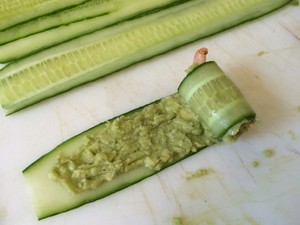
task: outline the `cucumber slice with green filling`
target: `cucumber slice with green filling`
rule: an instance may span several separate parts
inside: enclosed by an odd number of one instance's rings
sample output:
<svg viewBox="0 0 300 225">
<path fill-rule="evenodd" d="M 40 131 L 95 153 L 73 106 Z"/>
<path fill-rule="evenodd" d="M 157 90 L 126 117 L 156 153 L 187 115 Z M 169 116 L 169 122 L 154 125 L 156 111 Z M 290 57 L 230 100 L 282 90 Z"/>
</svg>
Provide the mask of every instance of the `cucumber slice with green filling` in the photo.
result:
<svg viewBox="0 0 300 225">
<path fill-rule="evenodd" d="M 65 1 L 57 0 L 2 0 L 0 7 L 0 30 L 3 30 L 9 27 L 14 25 L 34 18 L 40 16 L 59 10 L 79 4 L 84 2 L 88 0 L 63 0 Z"/>
<path fill-rule="evenodd" d="M 133 20 L 128 21 L 73 40 L 9 64 L 0 71 L 0 103 L 6 114 L 10 114 L 49 97 L 53 96 L 85 83 L 107 75 L 136 63 L 166 52 L 188 43 L 226 29 L 265 14 L 290 2 L 289 0 L 251 0 L 247 1 L 235 0 L 226 1 L 222 0 L 213 0 L 207 1 L 195 0 Z M 20 46 L 15 46 L 11 51 L 18 55 Z M 63 35 L 62 32 L 55 35 Z"/>
<path fill-rule="evenodd" d="M 140 163 L 133 160 L 127 163 L 128 158 L 135 158 L 139 152 L 130 154 L 126 153 L 127 156 L 123 158 L 122 163 L 131 164 L 138 164 L 125 173 L 118 174 L 109 181 L 103 183 L 97 188 L 83 190 L 82 186 L 90 185 L 85 183 L 98 181 L 90 177 L 83 177 L 74 181 L 69 178 L 75 173 L 81 173 L 81 168 L 96 164 L 95 160 L 89 159 L 89 164 L 78 165 L 76 162 L 82 160 L 71 158 L 71 155 L 78 157 L 78 152 L 85 152 L 80 155 L 85 155 L 92 153 L 95 158 L 105 154 L 109 157 L 112 151 L 115 156 L 117 156 L 128 149 L 125 148 L 105 146 L 110 148 L 110 153 L 104 152 L 103 154 L 100 148 L 96 150 L 91 146 L 99 142 L 103 139 L 106 140 L 107 136 L 102 138 L 100 135 L 102 131 L 112 126 L 117 126 L 118 120 L 123 116 L 127 122 L 131 119 L 135 122 L 140 115 L 140 112 L 144 110 L 148 111 L 149 107 L 153 107 L 161 101 L 158 101 L 130 112 L 126 114 L 105 122 L 66 141 L 47 154 L 43 156 L 23 171 L 24 175 L 38 219 L 41 219 L 73 209 L 85 204 L 107 196 L 144 179 L 158 172 L 158 168 L 154 169 L 144 166 L 147 155 Z M 111 134 L 108 141 L 115 142 L 119 145 L 131 145 L 133 141 L 138 148 L 140 142 L 148 142 L 145 140 L 138 140 L 138 135 L 127 131 L 127 135 L 124 134 L 125 143 L 119 134 Z M 106 171 L 100 177 L 107 177 L 106 173 L 112 174 L 112 165 L 120 164 L 120 156 L 115 160 L 98 160 L 100 170 L 104 165 Z M 161 117 L 161 114 L 146 114 L 148 123 L 156 120 L 155 117 Z M 145 132 L 148 125 L 140 126 L 146 136 L 140 138 L 151 140 L 150 134 Z M 174 160 L 164 163 L 159 169 L 166 167 L 179 160 L 178 155 Z M 90 146 L 84 146 L 87 139 L 92 139 L 96 141 L 89 144 Z M 147 151 L 145 146 L 138 150 L 143 153 Z M 71 176 L 62 176 L 60 171 L 64 171 Z M 93 169 L 97 170 L 97 166 L 85 171 L 93 173 Z M 73 167 L 75 163 L 75 169 L 73 173 L 67 169 Z M 122 128 L 118 127 L 118 132 L 123 132 Z M 160 123 L 160 126 L 166 126 L 167 120 L 166 123 Z M 152 151 L 159 153 L 158 149 L 153 149 Z M 67 162 L 66 167 L 61 161 Z M 162 136 L 157 140 L 167 138 Z M 156 157 L 162 157 L 158 153 Z M 167 117 L 171 114 L 164 114 Z M 86 149 L 81 149 L 83 145 Z M 120 153 L 115 153 L 115 151 L 120 151 Z M 60 173 L 60 178 L 56 173 Z M 54 175 L 52 172 L 55 167 Z M 161 147 L 167 147 L 162 144 Z M 164 99 L 165 102 L 169 100 Z"/>
<path fill-rule="evenodd" d="M 217 69 L 215 63 L 208 63 L 192 71 L 183 81 L 179 88 L 180 92 L 164 98 L 100 124 L 66 141 L 30 165 L 23 171 L 38 219 L 41 219 L 73 209 L 90 202 L 103 198 L 124 188 L 140 181 L 183 159 L 210 145 L 219 142 L 222 137 L 219 133 L 217 139 L 214 132 L 221 129 L 224 134 L 224 121 L 228 122 L 228 127 L 234 127 L 238 129 L 244 126 L 240 123 L 244 118 L 247 124 L 253 123 L 255 119 L 255 113 L 248 105 L 241 95 L 230 99 L 222 98 L 218 99 L 218 117 L 214 118 L 213 129 L 202 122 L 208 121 L 200 108 L 204 107 L 207 113 L 214 113 L 216 109 L 213 105 L 207 104 L 221 92 L 231 97 L 236 95 L 237 87 L 232 83 L 222 78 L 218 83 L 212 82 L 208 95 L 198 95 L 208 83 L 205 79 L 194 78 L 217 73 L 217 77 L 225 75 Z M 236 112 L 228 116 L 228 107 Z M 185 101 L 186 96 L 193 96 L 192 98 Z M 246 104 L 235 104 L 236 100 Z M 221 86 L 227 91 L 218 90 Z M 237 135 L 226 133 L 224 135 Z"/>
<path fill-rule="evenodd" d="M 54 45 L 71 39 L 117 23 L 153 10 L 161 10 L 166 7 L 170 7 L 174 4 L 178 4 L 187 0 L 157 0 L 153 1 L 145 0 L 136 1 L 132 0 L 112 0 L 108 1 L 98 0 L 93 0 L 72 8 L 53 14 L 38 18 L 0 32 L 0 52 L 2 52 L 2 62 L 8 62 L 28 55 Z M 14 46 L 18 46 L 20 49 L 17 54 L 15 51 L 11 52 Z M 56 35 L 60 33 L 62 35 Z"/>
</svg>

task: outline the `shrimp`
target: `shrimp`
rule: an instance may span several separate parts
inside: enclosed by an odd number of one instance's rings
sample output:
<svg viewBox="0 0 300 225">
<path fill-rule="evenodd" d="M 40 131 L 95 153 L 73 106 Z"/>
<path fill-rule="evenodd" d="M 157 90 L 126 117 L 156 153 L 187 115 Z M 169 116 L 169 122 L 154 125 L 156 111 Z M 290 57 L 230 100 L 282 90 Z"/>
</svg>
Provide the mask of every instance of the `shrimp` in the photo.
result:
<svg viewBox="0 0 300 225">
<path fill-rule="evenodd" d="M 197 50 L 195 54 L 193 59 L 193 63 L 197 63 L 199 65 L 204 64 L 202 63 L 206 62 L 206 56 L 208 53 L 208 49 L 206 48 L 202 48 L 198 50 Z"/>
<path fill-rule="evenodd" d="M 192 71 L 197 67 L 205 62 L 206 62 L 206 56 L 208 53 L 208 49 L 206 48 L 202 48 L 198 50 L 197 50 L 195 54 L 193 59 L 193 63 L 186 71 L 186 73 L 190 73 Z"/>
</svg>

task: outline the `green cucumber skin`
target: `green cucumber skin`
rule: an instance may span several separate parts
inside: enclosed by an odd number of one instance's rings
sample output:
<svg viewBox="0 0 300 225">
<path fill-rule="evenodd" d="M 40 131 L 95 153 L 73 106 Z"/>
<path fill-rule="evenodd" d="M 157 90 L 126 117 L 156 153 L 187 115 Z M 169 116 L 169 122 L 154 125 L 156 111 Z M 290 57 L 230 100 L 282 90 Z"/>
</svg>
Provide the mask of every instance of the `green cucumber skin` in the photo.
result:
<svg viewBox="0 0 300 225">
<path fill-rule="evenodd" d="M 89 76 L 80 77 L 80 81 L 73 83 L 69 82 L 60 87 L 55 90 L 46 91 L 40 95 L 36 95 L 31 99 L 27 100 L 16 105 L 4 105 L 2 101 L 1 104 L 5 111 L 6 115 L 13 113 L 47 98 L 51 97 L 80 85 L 108 75 L 134 64 L 164 53 L 194 41 L 225 30 L 239 24 L 256 18 L 272 11 L 290 2 L 289 0 L 278 0 L 275 5 L 273 1 L 256 1 L 263 6 L 263 11 L 257 9 L 261 7 L 256 7 L 252 8 L 251 12 L 239 12 L 237 18 L 235 18 L 231 21 L 234 15 L 230 15 L 230 21 L 223 25 L 223 21 L 216 21 L 219 25 L 208 33 L 208 32 L 200 29 L 190 30 L 180 36 L 179 35 L 162 43 L 157 44 L 154 46 L 150 46 L 146 49 L 135 52 L 135 55 L 127 56 L 102 67 L 100 67 Z M 82 37 L 58 46 L 23 59 L 10 64 L 0 71 L 0 83 L 6 75 L 23 67 L 26 67 L 26 64 L 30 64 L 35 61 L 59 53 L 63 49 L 67 49 L 63 51 L 68 51 L 73 48 L 77 47 L 78 43 L 82 43 L 91 38 L 97 39 L 97 35 L 105 36 L 108 37 L 112 33 L 116 36 L 120 29 L 127 30 L 127 26 L 132 27 L 132 24 L 138 24 L 149 17 L 147 16 L 138 20 L 130 21 L 103 30 L 90 35 L 87 35 Z M 215 3 L 224 2 L 216 0 Z M 151 14 L 150 16 L 155 16 L 155 14 Z M 238 18 L 242 16 L 242 20 Z"/>
<path fill-rule="evenodd" d="M 54 45 L 71 39 L 117 23 L 121 21 L 126 20 L 155 9 L 158 10 L 175 4 L 179 4 L 189 0 L 169 0 L 157 1 L 140 0 L 142 1 L 127 0 L 126 3 L 122 0 L 114 0 L 110 1 L 104 0 L 94 0 L 92 5 L 89 1 L 78 6 L 53 14 L 38 18 L 10 28 L 0 32 L 0 52 L 2 52 L 2 62 L 7 62 L 21 58 Z M 22 48 L 18 55 L 15 51 L 10 55 L 15 45 Z M 64 38 L 53 34 L 58 34 L 60 33 L 64 33 Z M 31 45 L 31 44 L 35 39 L 40 44 Z M 134 7 L 137 10 L 130 10 Z"/>
<path fill-rule="evenodd" d="M 15 25 L 26 21 L 32 19 L 60 10 L 80 4 L 88 0 L 63 0 L 65 1 L 57 0 L 52 0 L 50 1 L 35 5 L 33 4 L 38 1 L 33 1 L 32 5 L 30 7 L 26 6 L 26 4 L 17 8 L 13 8 L 11 9 L 12 13 L 5 13 L 5 8 L 10 6 L 8 5 L 10 4 L 14 4 L 14 2 L 12 1 L 5 3 L 0 3 L 3 4 L 0 13 L 0 30 L 4 30 L 10 27 Z M 25 2 L 30 5 L 31 0 L 29 0 Z"/>
</svg>

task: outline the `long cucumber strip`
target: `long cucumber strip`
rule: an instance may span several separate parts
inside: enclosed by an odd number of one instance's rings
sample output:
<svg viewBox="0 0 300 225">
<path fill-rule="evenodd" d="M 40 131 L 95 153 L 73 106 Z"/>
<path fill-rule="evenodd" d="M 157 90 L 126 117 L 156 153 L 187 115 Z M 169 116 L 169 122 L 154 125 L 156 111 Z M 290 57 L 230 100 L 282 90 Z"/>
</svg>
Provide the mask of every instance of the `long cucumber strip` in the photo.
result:
<svg viewBox="0 0 300 225">
<path fill-rule="evenodd" d="M 108 122 L 104 122 L 66 141 L 59 145 L 51 151 L 43 156 L 26 168 L 23 172 L 27 184 L 28 184 L 30 196 L 37 216 L 39 220 L 76 208 L 88 203 L 105 197 L 129 186 L 157 173 L 157 171 L 149 169 L 145 167 L 139 167 L 124 174 L 119 175 L 110 182 L 103 183 L 100 188 L 76 194 L 72 193 L 63 186 L 48 177 L 49 173 L 57 162 L 57 159 L 60 154 L 69 155 L 76 152 L 83 141 L 84 137 L 98 133 L 102 128 L 103 130 Z M 141 107 L 125 114 L 126 115 L 137 112 L 145 107 Z M 111 122 L 119 117 L 117 117 L 108 121 Z M 47 191 L 47 194 L 41 194 Z"/>
<path fill-rule="evenodd" d="M 233 136 L 240 131 L 236 128 L 235 133 L 227 132 L 237 124 L 242 123 L 246 124 L 247 123 L 255 118 L 255 112 L 245 100 L 237 86 L 229 79 L 218 65 L 214 62 L 208 62 L 199 66 L 187 76 L 183 82 L 179 86 L 178 91 L 180 94 L 191 107 L 208 129 L 212 131 L 216 138 L 228 138 L 226 134 Z"/>
<path fill-rule="evenodd" d="M 69 7 L 70 7 L 84 2 L 88 0 L 63 0 L 65 1 L 57 0 L 2 0 L 0 6 L 0 30 L 3 30 L 7 28 L 17 24 L 37 17 L 63 9 Z"/>
<path fill-rule="evenodd" d="M 187 1 L 185 0 L 157 0 L 153 1 L 143 0 L 138 1 L 128 0 L 113 0 L 109 1 L 105 0 L 91 0 L 72 8 L 57 12 L 57 13 L 44 16 L 10 28 L 0 32 L 0 45 L 22 38 L 24 39 L 0 47 L 0 52 L 2 52 L 0 61 L 7 62 L 24 56 L 28 54 L 53 45 L 90 32 L 135 16 L 151 10 L 163 7 L 172 4 Z M 14 50 L 14 46 L 17 46 L 16 49 L 21 48 L 18 55 Z M 35 36 L 28 36 L 36 33 L 40 33 Z M 36 42 L 33 46 L 31 42 Z M 59 28 L 56 27 L 67 25 Z M 70 23 L 78 22 L 74 24 L 70 24 Z M 56 35 L 60 33 L 64 35 Z M 36 41 L 40 44 L 38 45 Z"/>
<path fill-rule="evenodd" d="M 66 189 L 63 185 L 54 181 L 47 176 L 57 162 L 59 155 L 70 155 L 76 152 L 80 147 L 85 137 L 98 133 L 108 125 L 113 123 L 114 120 L 118 120 L 120 116 L 100 124 L 64 142 L 34 162 L 23 171 L 24 176 L 29 188 L 30 193 L 32 200 L 38 219 L 41 219 L 76 208 L 87 203 L 103 198 L 128 186 L 138 182 L 183 159 L 198 151 L 188 152 L 174 159 L 165 165 L 160 170 L 155 170 L 142 166 L 134 168 L 127 173 L 122 173 L 111 180 L 104 183 L 98 188 L 93 190 L 89 190 L 75 194 Z M 215 70 L 209 66 L 208 70 L 197 69 L 191 72 L 192 74 L 187 76 L 182 82 L 181 86 L 188 82 L 188 86 L 192 89 L 188 91 L 186 90 L 182 92 L 186 95 L 186 91 L 190 94 L 197 93 L 202 82 L 206 82 L 197 78 L 193 84 L 190 83 L 191 76 L 204 76 L 210 73 L 210 69 Z M 211 96 L 204 96 L 201 98 L 197 98 L 199 105 L 205 107 L 207 111 L 214 112 L 215 108 L 206 103 L 211 100 Z M 161 101 L 168 101 L 169 96 L 162 99 L 122 115 L 126 116 L 141 112 L 143 110 L 154 105 Z M 232 121 L 231 126 L 243 126 L 237 121 L 242 117 L 246 118 L 244 114 L 235 113 L 232 117 L 236 117 Z M 209 140 L 201 148 L 208 146 L 216 142 L 211 140 L 210 130 L 200 132 Z M 232 107 L 231 102 L 224 98 L 219 99 L 222 108 Z M 213 125 L 222 127 L 224 114 L 221 113 Z M 213 96 L 220 91 L 220 86 L 212 84 L 213 87 L 210 93 Z M 234 108 L 237 112 L 248 111 L 248 106 L 244 110 L 242 105 L 235 105 Z M 229 89 L 233 86 L 223 79 L 221 82 L 225 88 L 229 85 Z M 152 121 L 153 115 L 147 113 L 147 121 Z M 141 134 L 140 138 L 147 138 L 151 140 L 150 133 L 146 136 Z M 189 102 L 184 102 L 184 107 L 189 108 Z M 116 136 L 116 142 L 123 137 Z M 202 121 L 201 114 L 199 114 L 199 120 Z M 248 113 L 253 114 L 252 109 Z M 254 114 L 252 120 L 256 119 Z M 104 138 L 99 137 L 101 141 Z M 204 133 L 208 133 L 207 137 Z M 213 101 L 216 98 L 212 97 Z M 237 99 L 232 99 L 233 102 Z M 116 150 L 111 148 L 111 151 Z M 196 104 L 194 101 L 192 104 Z M 180 147 L 185 148 L 185 146 Z"/>
<path fill-rule="evenodd" d="M 0 102 L 6 114 L 10 114 L 49 97 L 53 96 L 85 83 L 107 75 L 141 61 L 163 53 L 188 43 L 224 30 L 236 25 L 263 15 L 288 3 L 291 0 L 251 0 L 247 1 L 239 0 L 212 0 L 210 1 L 194 1 L 185 3 L 144 17 L 119 24 L 82 37 L 41 52 L 10 64 L 0 71 Z"/>
</svg>

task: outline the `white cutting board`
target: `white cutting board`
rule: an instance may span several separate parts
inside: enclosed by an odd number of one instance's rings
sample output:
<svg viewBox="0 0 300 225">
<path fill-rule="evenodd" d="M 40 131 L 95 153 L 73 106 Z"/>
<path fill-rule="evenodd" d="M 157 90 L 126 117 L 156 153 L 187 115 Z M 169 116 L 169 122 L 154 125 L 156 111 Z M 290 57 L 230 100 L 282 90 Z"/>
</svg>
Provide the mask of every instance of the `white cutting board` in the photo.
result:
<svg viewBox="0 0 300 225">
<path fill-rule="evenodd" d="M 171 224 L 172 217 L 183 217 L 186 225 L 296 225 L 300 224 L 300 92 L 300 6 L 289 6 L 270 15 L 168 53 L 164 55 L 134 66 L 104 79 L 91 83 L 7 117 L 1 112 L 0 123 L 0 225 L 100 225 L 150 225 Z M 109 197 L 74 210 L 37 222 L 21 172 L 29 164 L 61 142 L 80 132 L 105 120 L 154 100 L 173 93 L 184 76 L 184 70 L 190 65 L 195 50 L 204 46 L 209 48 L 208 60 L 216 60 L 240 88 L 261 119 L 251 130 L 240 138 L 237 143 L 213 146 L 173 166 L 154 176 Z M 205 168 L 213 170 L 208 175 L 190 180 L 185 179 L 190 172 Z M 263 153 L 267 149 L 272 149 L 275 154 L 269 158 Z M 258 167 L 253 166 L 253 162 L 258 162 Z"/>
</svg>

